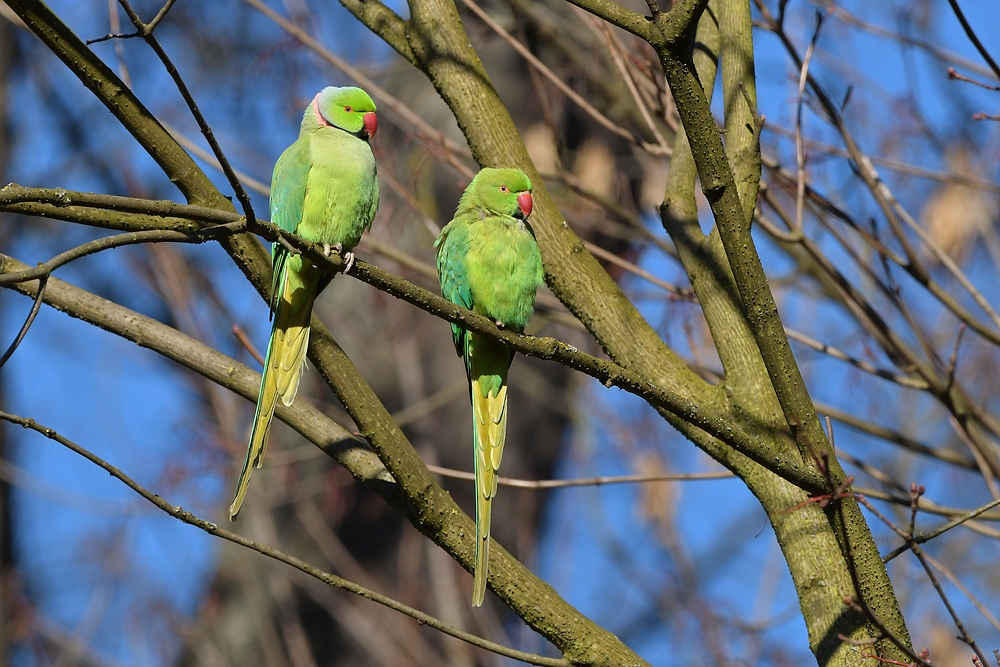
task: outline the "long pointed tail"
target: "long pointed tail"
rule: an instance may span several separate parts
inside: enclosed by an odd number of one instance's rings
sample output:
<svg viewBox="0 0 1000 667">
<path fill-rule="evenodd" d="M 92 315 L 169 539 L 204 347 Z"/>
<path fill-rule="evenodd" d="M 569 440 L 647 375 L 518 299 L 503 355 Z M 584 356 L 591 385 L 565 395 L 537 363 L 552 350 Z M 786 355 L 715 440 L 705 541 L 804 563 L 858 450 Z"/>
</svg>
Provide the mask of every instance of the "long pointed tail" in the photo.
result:
<svg viewBox="0 0 1000 667">
<path fill-rule="evenodd" d="M 265 359 L 259 395 L 246 458 L 240 474 L 235 495 L 229 510 L 231 521 L 236 518 L 246 495 L 252 470 L 261 467 L 267 444 L 272 419 L 278 398 L 287 406 L 291 405 L 296 395 L 304 366 L 309 337 L 309 326 L 314 296 L 314 290 L 285 290 L 286 296 L 278 301 L 274 321 Z"/>
<path fill-rule="evenodd" d="M 510 352 L 504 347 L 473 334 L 469 334 L 470 339 L 467 349 L 466 359 L 470 379 L 474 424 L 475 468 L 477 502 L 476 509 L 476 557 L 474 573 L 473 606 L 480 606 L 484 600 L 488 574 L 489 547 L 492 499 L 496 495 L 498 475 L 505 443 L 507 411 L 507 386 L 506 379 L 511 357 Z"/>
</svg>

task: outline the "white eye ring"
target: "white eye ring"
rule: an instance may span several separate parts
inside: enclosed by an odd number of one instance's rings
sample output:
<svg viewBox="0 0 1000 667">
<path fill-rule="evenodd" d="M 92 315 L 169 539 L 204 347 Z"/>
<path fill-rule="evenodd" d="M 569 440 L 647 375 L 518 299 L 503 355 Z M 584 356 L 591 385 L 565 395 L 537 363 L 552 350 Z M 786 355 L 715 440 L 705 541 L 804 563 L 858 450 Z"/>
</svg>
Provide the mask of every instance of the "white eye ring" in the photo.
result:
<svg viewBox="0 0 1000 667">
<path fill-rule="evenodd" d="M 504 185 L 501 185 L 499 188 L 502 193 L 504 193 L 508 192 L 508 186 Z"/>
</svg>

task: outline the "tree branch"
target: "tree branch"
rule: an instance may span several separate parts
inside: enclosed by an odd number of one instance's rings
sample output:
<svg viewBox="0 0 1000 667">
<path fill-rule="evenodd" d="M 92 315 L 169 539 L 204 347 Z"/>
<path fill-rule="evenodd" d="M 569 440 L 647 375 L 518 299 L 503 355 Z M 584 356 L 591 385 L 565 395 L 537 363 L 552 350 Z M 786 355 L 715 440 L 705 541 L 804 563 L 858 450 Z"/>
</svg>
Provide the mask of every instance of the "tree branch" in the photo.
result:
<svg viewBox="0 0 1000 667">
<path fill-rule="evenodd" d="M 573 664 L 565 659 L 549 658 L 512 649 L 458 629 L 443 622 L 436 618 L 368 588 L 317 568 L 305 561 L 220 527 L 216 524 L 200 518 L 178 506 L 170 505 L 166 500 L 143 487 L 119 470 L 88 450 L 62 436 L 57 432 L 30 419 L 0 411 L 0 419 L 36 432 L 72 451 L 109 473 L 147 501 L 175 519 L 198 528 L 207 533 L 249 549 L 288 565 L 326 584 L 352 593 L 411 617 L 418 622 L 455 638 L 499 655 L 542 667 L 569 667 Z"/>
<path fill-rule="evenodd" d="M 554 338 L 535 337 L 499 329 L 488 318 L 462 308 L 435 294 L 361 260 L 357 260 L 349 275 L 438 317 L 469 330 L 492 338 L 525 355 L 553 361 L 591 376 L 609 387 L 615 386 L 639 397 L 720 440 L 779 476 L 811 493 L 822 493 L 823 479 L 785 456 L 779 455 L 734 425 L 725 413 L 718 413 L 709 405 L 696 406 L 688 397 L 657 385 L 646 375 L 585 353 Z M 345 268 L 344 260 L 338 256 L 326 257 L 321 248 L 264 221 L 258 221 L 258 231 L 268 240 L 273 242 L 281 240 L 315 264 L 335 274 Z M 80 247 L 116 247 L 112 240 L 121 238 L 123 244 L 147 237 L 155 240 L 202 241 L 198 233 L 143 231 L 99 240 Z M 27 278 L 47 274 L 41 267 L 16 273 Z M 238 222 L 234 222 L 217 229 L 230 233 L 238 232 Z M 183 206 L 163 201 L 162 209 L 177 212 Z M 156 205 L 135 203 L 132 208 L 154 210 Z M 17 281 L 0 273 L 0 285 Z M 82 254 L 79 248 L 62 254 L 69 256 Z M 19 189 L 18 200 L 23 204 L 25 193 Z M 80 196 L 79 201 L 92 199 Z M 58 263 L 57 258 L 46 264 Z M 72 200 L 77 193 L 68 195 Z"/>
</svg>

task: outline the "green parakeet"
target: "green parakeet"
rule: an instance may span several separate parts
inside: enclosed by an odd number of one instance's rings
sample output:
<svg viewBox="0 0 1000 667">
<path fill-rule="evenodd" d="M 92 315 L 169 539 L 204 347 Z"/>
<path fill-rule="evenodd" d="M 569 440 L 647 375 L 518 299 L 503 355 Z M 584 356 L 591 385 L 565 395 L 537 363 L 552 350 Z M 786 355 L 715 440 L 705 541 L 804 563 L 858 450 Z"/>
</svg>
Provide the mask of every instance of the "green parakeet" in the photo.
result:
<svg viewBox="0 0 1000 667">
<path fill-rule="evenodd" d="M 526 220 L 532 209 L 531 182 L 521 170 L 484 168 L 471 182 L 462 196 L 453 220 L 444 228 L 436 241 L 438 273 L 443 296 L 452 302 L 489 318 L 501 328 L 522 332 L 534 308 L 537 287 L 543 282 L 542 261 L 533 232 Z M 497 490 L 497 479 L 505 441 L 507 413 L 507 374 L 514 353 L 498 342 L 452 325 L 453 339 L 458 354 L 464 359 L 473 410 L 474 461 L 477 502 L 476 509 L 476 555 L 472 606 L 480 606 L 484 600 L 488 570 L 491 504 Z"/>
<path fill-rule="evenodd" d="M 275 224 L 314 243 L 323 243 L 327 255 L 332 247 L 345 254 L 349 268 L 353 260 L 352 250 L 370 227 L 379 203 L 375 159 L 368 141 L 377 130 L 376 105 L 364 90 L 354 87 L 327 87 L 317 94 L 305 110 L 298 139 L 281 154 L 273 170 L 270 203 L 271 218 Z M 288 406 L 294 401 L 305 362 L 311 313 L 315 296 L 333 277 L 276 242 L 272 247 L 273 276 L 271 306 L 273 321 L 247 454 L 230 509 L 230 518 L 234 520 L 245 497 L 253 467 L 260 467 L 266 448 L 270 426 L 277 400 Z"/>
</svg>

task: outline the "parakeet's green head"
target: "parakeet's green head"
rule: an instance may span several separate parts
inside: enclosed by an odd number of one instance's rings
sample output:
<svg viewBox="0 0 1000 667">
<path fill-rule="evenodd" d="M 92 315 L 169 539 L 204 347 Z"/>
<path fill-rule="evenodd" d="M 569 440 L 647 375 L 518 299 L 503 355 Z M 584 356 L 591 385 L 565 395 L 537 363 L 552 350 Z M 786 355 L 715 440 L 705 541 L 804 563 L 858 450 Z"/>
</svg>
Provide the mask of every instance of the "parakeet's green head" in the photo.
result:
<svg viewBox="0 0 1000 667">
<path fill-rule="evenodd" d="M 302 123 L 302 131 L 314 131 L 322 127 L 337 127 L 367 141 L 376 133 L 377 125 L 376 106 L 370 96 L 362 89 L 355 87 L 326 87 L 317 94 L 305 112 Z"/>
<path fill-rule="evenodd" d="M 478 208 L 484 209 L 492 213 L 526 219 L 532 211 L 531 182 L 521 170 L 513 168 L 483 168 L 468 186 L 459 204 L 459 210 Z"/>
</svg>

